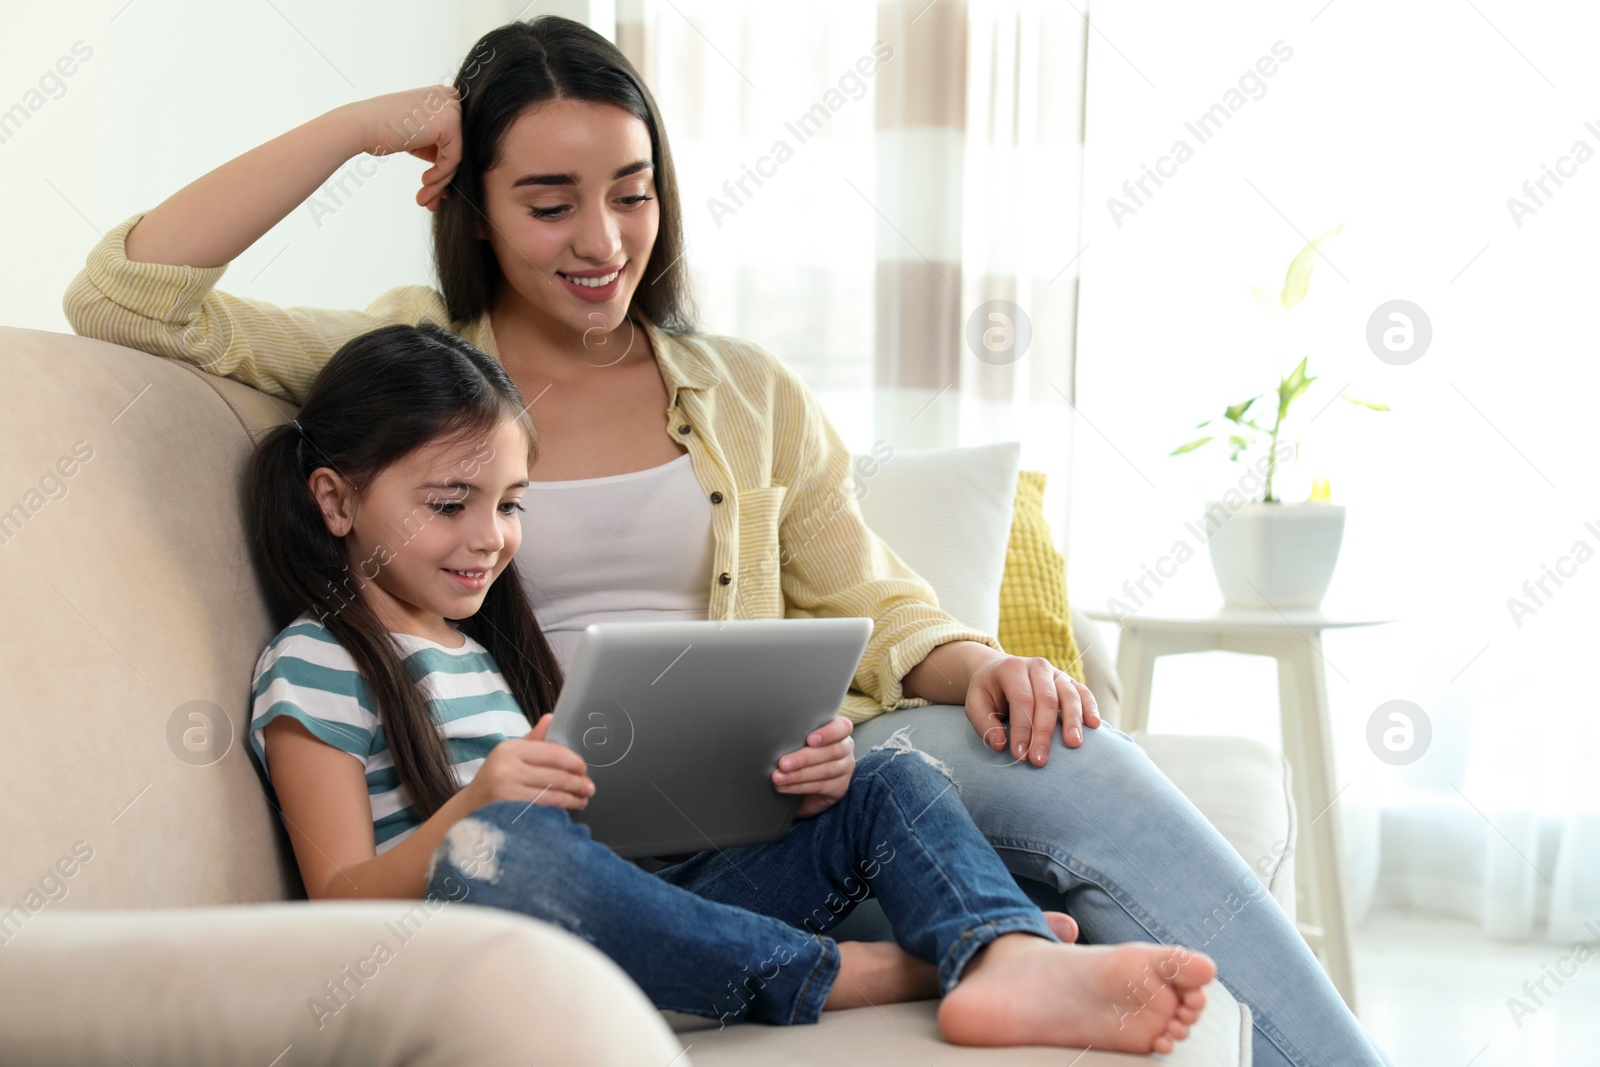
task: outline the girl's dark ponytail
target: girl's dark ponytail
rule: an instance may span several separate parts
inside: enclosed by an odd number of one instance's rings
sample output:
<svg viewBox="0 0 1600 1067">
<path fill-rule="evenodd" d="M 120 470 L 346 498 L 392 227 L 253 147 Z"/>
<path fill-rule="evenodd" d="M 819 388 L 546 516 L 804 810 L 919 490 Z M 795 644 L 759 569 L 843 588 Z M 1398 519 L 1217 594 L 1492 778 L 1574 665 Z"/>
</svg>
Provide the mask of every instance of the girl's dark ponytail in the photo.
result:
<svg viewBox="0 0 1600 1067">
<path fill-rule="evenodd" d="M 262 553 L 269 574 L 278 591 L 300 610 L 311 612 L 319 620 L 337 612 L 342 604 L 339 590 L 327 587 L 326 576 L 345 567 L 338 542 L 331 538 L 309 488 L 308 477 L 316 467 L 328 465 L 308 444 L 297 420 L 274 428 L 258 444 L 249 464 L 248 483 L 251 488 L 252 528 L 259 543 L 270 533 L 274 550 Z"/>
<path fill-rule="evenodd" d="M 272 429 L 257 445 L 248 472 L 252 534 L 273 584 L 290 606 L 324 624 L 352 658 L 364 682 L 368 707 L 380 718 L 398 777 L 419 817 L 427 819 L 458 790 L 451 755 L 418 683 L 389 634 L 359 593 L 365 578 L 348 567 L 342 543 L 331 535 L 308 485 L 309 475 L 319 467 L 331 467 L 361 492 L 379 472 L 415 449 L 442 437 L 486 436 L 508 418 L 520 419 L 528 435 L 530 465 L 536 455 L 535 433 L 516 389 L 498 363 L 462 339 L 434 325 L 385 327 L 351 340 L 337 352 L 314 381 L 296 420 Z M 489 651 L 530 723 L 552 709 L 561 684 L 558 664 L 538 626 L 513 561 L 489 590 L 479 611 L 460 627 Z"/>
</svg>

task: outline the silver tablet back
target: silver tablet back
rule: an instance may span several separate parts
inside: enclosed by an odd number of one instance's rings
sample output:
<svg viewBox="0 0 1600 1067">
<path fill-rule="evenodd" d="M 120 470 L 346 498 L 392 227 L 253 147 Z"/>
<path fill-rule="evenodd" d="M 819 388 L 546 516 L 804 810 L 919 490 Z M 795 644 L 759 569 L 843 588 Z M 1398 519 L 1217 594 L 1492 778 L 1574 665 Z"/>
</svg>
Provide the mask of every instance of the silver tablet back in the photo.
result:
<svg viewBox="0 0 1600 1067">
<path fill-rule="evenodd" d="M 597 789 L 584 810 L 572 814 L 597 839 L 625 857 L 659 856 L 780 839 L 790 826 L 801 797 L 777 792 L 769 778 L 781 755 L 804 746 L 807 734 L 836 716 L 872 631 L 869 618 L 594 624 L 584 630 L 546 738 L 568 746 L 584 758 Z"/>
</svg>

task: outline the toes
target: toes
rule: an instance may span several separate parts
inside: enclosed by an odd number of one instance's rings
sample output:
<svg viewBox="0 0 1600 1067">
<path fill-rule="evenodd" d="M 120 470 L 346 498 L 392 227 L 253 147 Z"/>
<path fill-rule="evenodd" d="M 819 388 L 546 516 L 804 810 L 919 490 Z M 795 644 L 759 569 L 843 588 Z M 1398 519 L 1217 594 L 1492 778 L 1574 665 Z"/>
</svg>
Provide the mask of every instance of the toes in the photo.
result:
<svg viewBox="0 0 1600 1067">
<path fill-rule="evenodd" d="M 1071 916 L 1063 912 L 1051 911 L 1047 911 L 1043 913 L 1050 930 L 1063 942 L 1069 944 L 1076 943 L 1079 931 L 1078 924 Z"/>
<path fill-rule="evenodd" d="M 1195 952 L 1181 945 L 1164 947 L 1156 966 L 1160 978 L 1179 992 L 1199 988 L 1207 984 L 1216 977 L 1217 969 L 1214 961 L 1202 953 Z"/>
<path fill-rule="evenodd" d="M 1185 986 L 1196 989 L 1210 982 L 1216 977 L 1217 969 L 1215 962 L 1209 957 L 1200 953 L 1196 953 L 1180 968 L 1180 975 Z"/>
<path fill-rule="evenodd" d="M 1152 1042 L 1152 1051 L 1161 1054 L 1168 1054 L 1173 1050 L 1174 1042 L 1170 1037 L 1163 1033 L 1158 1035 Z"/>
<path fill-rule="evenodd" d="M 1183 1040 L 1188 1036 L 1189 1030 L 1188 1026 L 1175 1019 L 1169 1022 L 1165 1032 L 1175 1041 L 1179 1041 Z"/>
</svg>

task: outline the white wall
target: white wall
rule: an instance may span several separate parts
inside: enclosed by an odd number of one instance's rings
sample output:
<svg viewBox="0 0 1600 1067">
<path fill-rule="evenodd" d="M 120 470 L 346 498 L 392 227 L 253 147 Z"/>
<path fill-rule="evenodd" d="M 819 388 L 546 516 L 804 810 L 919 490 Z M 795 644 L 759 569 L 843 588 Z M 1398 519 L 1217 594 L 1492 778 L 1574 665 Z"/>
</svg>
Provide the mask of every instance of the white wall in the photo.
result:
<svg viewBox="0 0 1600 1067">
<path fill-rule="evenodd" d="M 343 103 L 448 80 L 479 35 L 525 12 L 604 18 L 610 4 L 506 0 L 317 2 L 313 0 L 225 0 L 203 4 L 173 0 L 71 0 L 9 11 L 0 41 L 0 110 L 13 109 L 0 134 L 0 203 L 4 204 L 0 267 L 0 324 L 69 332 L 60 304 L 63 291 L 103 232 L 229 159 Z M 413 201 L 419 177 L 429 164 L 411 157 L 358 157 L 320 198 L 332 214 L 301 207 L 231 265 L 222 288 L 283 305 L 361 307 L 392 286 L 433 281 L 427 238 L 430 215 Z M 70 77 L 51 73 L 65 56 Z"/>
</svg>

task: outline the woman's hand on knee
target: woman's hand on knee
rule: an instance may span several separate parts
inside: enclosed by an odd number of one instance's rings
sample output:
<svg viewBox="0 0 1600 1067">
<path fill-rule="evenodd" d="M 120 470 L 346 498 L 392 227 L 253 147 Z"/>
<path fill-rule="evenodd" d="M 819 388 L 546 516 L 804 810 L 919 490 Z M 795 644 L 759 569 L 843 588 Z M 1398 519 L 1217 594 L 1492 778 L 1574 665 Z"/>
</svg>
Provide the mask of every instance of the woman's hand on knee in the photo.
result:
<svg viewBox="0 0 1600 1067">
<path fill-rule="evenodd" d="M 1101 726 L 1096 702 L 1089 689 L 1041 657 L 1005 656 L 984 664 L 973 673 L 967 696 L 966 711 L 969 721 L 988 745 L 998 751 L 1006 748 L 1008 729 L 1010 754 L 1017 760 L 1027 759 L 1036 766 L 1045 765 L 1058 720 L 1067 747 L 1076 747 L 1082 744 L 1082 729 Z"/>
<path fill-rule="evenodd" d="M 785 754 L 772 774 L 772 782 L 779 792 L 803 795 L 796 815 L 803 818 L 815 815 L 837 803 L 847 792 L 855 768 L 853 724 L 841 715 L 811 733 L 804 748 Z"/>
</svg>

